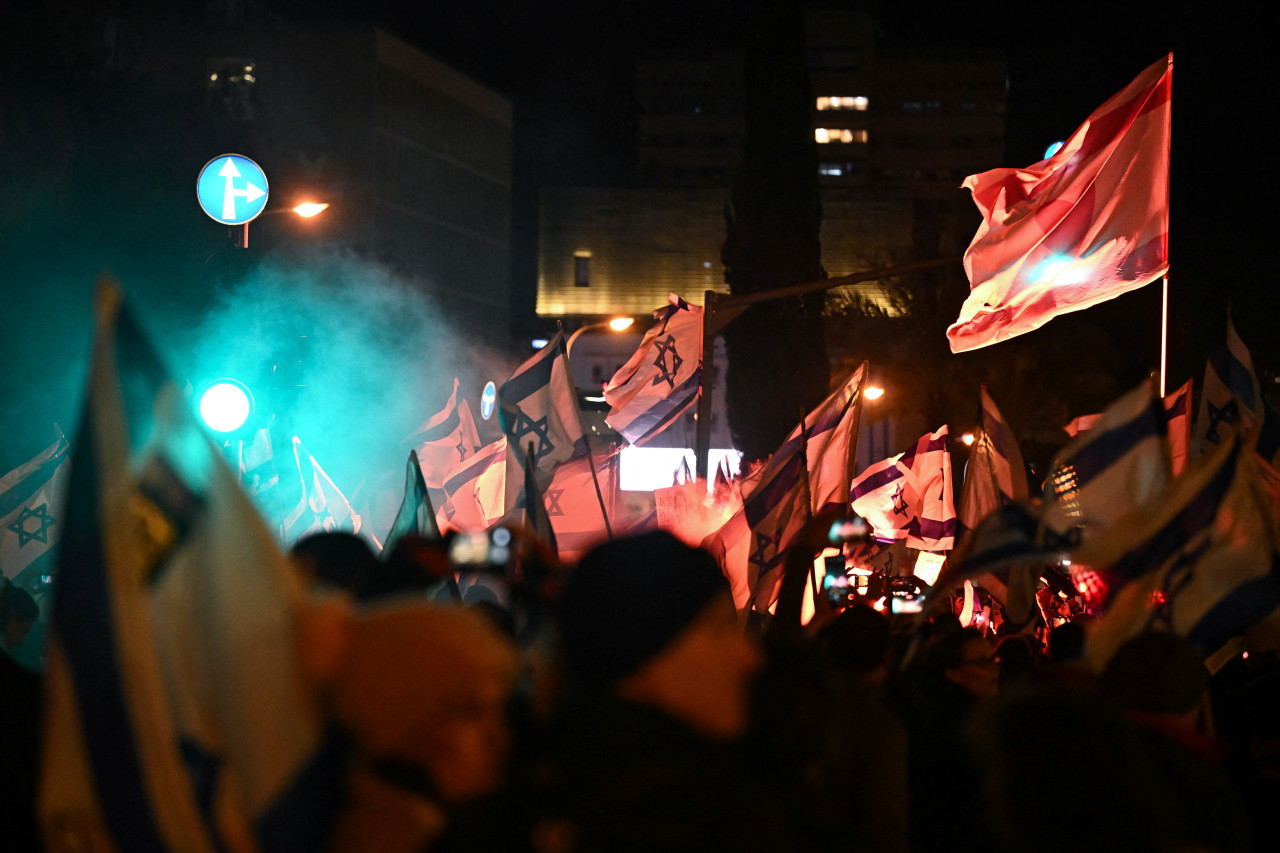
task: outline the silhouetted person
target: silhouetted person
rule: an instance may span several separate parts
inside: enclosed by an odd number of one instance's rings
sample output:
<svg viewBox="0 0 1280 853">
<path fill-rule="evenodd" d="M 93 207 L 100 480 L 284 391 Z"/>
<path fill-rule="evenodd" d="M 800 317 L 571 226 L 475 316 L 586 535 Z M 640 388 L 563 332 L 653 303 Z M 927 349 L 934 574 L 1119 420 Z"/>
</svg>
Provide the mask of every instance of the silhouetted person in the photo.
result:
<svg viewBox="0 0 1280 853">
<path fill-rule="evenodd" d="M 771 798 L 759 790 L 730 747 L 747 729 L 750 683 L 761 662 L 756 642 L 741 632 L 726 580 L 708 552 L 688 547 L 666 532 L 655 532 L 604 543 L 584 556 L 567 582 L 558 613 L 563 667 L 569 686 L 567 705 L 548 733 L 540 757 L 486 819 L 475 820 L 470 837 L 458 837 L 449 849 L 555 849 L 579 853 L 644 851 L 773 850 L 784 848 Z"/>
<path fill-rule="evenodd" d="M 1207 672 L 1201 647 L 1168 632 L 1148 632 L 1127 640 L 1108 661 L 1099 678 L 1103 689 L 1138 727 L 1146 750 L 1166 784 L 1166 795 L 1174 805 L 1186 834 L 1186 840 L 1216 851 L 1247 851 L 1252 849 L 1247 817 L 1238 791 L 1223 768 L 1224 747 L 1214 736 L 1210 727 Z"/>
<path fill-rule="evenodd" d="M 1054 665 L 1063 665 L 1079 661 L 1083 658 L 1085 643 L 1085 631 L 1083 625 L 1076 621 L 1069 621 L 1052 629 L 1048 641 L 1048 654 L 1049 662 Z"/>
<path fill-rule="evenodd" d="M 910 794 L 907 775 L 908 735 L 897 711 L 890 705 L 885 683 L 897 662 L 892 643 L 889 617 L 867 605 L 857 605 L 846 608 L 824 627 L 818 637 L 830 692 L 824 707 L 825 738 L 816 763 L 806 774 L 810 796 L 820 804 L 820 817 L 828 823 L 834 840 L 832 848 L 903 852 L 907 849 Z"/>
<path fill-rule="evenodd" d="M 910 774 L 912 851 L 990 851 L 992 842 L 991 829 L 979 811 L 981 778 L 969 744 L 963 733 L 968 719 L 982 703 L 993 700 L 999 689 L 999 668 L 990 642 L 975 628 L 962 628 L 939 639 L 927 653 L 923 686 L 929 704 L 927 716 L 912 733 Z"/>
<path fill-rule="evenodd" d="M 353 533 L 334 531 L 306 535 L 295 542 L 288 551 L 306 580 L 316 585 L 345 591 L 354 597 L 361 597 L 379 569 L 378 559 L 367 541 Z"/>
<path fill-rule="evenodd" d="M 478 613 L 407 598 L 353 607 L 335 597 L 309 609 L 303 621 L 301 648 L 307 669 L 333 719 L 349 735 L 354 757 L 346 783 L 346 799 L 336 815 L 330 850 L 334 853 L 369 850 L 414 853 L 427 849 L 444 832 L 453 811 L 495 791 L 503 783 L 511 740 L 505 713 L 516 671 L 514 648 Z"/>
<path fill-rule="evenodd" d="M 1032 648 L 1032 640 L 1024 635 L 1012 635 L 1002 638 L 996 646 L 994 654 L 999 670 L 999 686 L 1001 691 L 1007 690 L 1010 686 L 1031 675 L 1038 665 L 1037 651 Z"/>
</svg>

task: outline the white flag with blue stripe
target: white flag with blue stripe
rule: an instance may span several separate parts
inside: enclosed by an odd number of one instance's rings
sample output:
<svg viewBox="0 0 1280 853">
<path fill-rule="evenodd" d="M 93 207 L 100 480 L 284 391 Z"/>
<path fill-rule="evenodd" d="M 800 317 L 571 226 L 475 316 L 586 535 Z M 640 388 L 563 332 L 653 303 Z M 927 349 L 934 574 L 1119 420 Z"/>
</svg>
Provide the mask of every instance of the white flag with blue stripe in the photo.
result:
<svg viewBox="0 0 1280 853">
<path fill-rule="evenodd" d="M 587 443 L 578 414 L 575 388 L 567 366 L 566 346 L 563 334 L 559 332 L 541 350 L 523 364 L 498 390 L 499 412 L 501 425 L 518 457 L 522 456 L 532 443 L 535 467 L 546 483 L 556 465 L 587 454 Z"/>
<path fill-rule="evenodd" d="M 66 481 L 69 470 L 68 442 L 59 429 L 57 440 L 39 454 L 0 479 L 0 569 L 6 577 L 22 586 L 52 572 L 57 545 L 65 519 L 63 508 Z"/>
<path fill-rule="evenodd" d="M 982 520 L 1002 507 L 1014 501 L 1025 500 L 1029 494 L 1029 486 L 1024 463 L 1016 438 L 990 396 L 984 382 L 980 391 L 981 402 L 979 420 L 966 467 L 958 517 L 962 533 L 975 529 Z"/>
<path fill-rule="evenodd" d="M 98 326 L 86 411 L 75 443 L 52 619 L 39 802 L 40 819 L 51 848 L 130 851 L 311 850 L 320 846 L 334 800 L 321 793 L 332 774 L 326 769 L 320 715 L 306 692 L 294 651 L 293 616 L 301 593 L 274 540 L 127 311 L 114 285 L 99 287 Z"/>
<path fill-rule="evenodd" d="M 1147 630 L 1170 630 L 1200 644 L 1213 671 L 1236 649 L 1236 640 L 1257 624 L 1280 616 L 1280 539 L 1258 476 L 1256 459 L 1248 448 L 1249 438 L 1228 433 L 1183 475 L 1111 528 L 1098 542 L 1077 552 L 1081 565 L 1100 574 L 1107 607 L 1089 638 L 1089 660 L 1100 669 L 1125 639 Z"/>
<path fill-rule="evenodd" d="M 611 408 L 605 421 L 632 445 L 642 445 L 667 428 L 697 400 L 700 385 L 703 329 L 703 308 L 687 303 L 673 292 L 669 297 L 669 305 L 655 312 L 658 323 L 648 330 L 635 353 L 615 374 L 604 387 L 604 396 Z"/>
<path fill-rule="evenodd" d="M 337 531 L 343 531 L 361 535 L 369 539 L 376 550 L 381 550 L 382 545 L 372 531 L 365 529 L 362 517 L 355 511 L 346 497 L 296 435 L 292 439 L 295 464 L 298 472 L 300 493 L 292 508 L 283 521 L 283 534 L 285 543 L 292 543 L 306 535 Z"/>
<path fill-rule="evenodd" d="M 1144 382 L 1111 405 L 1091 428 L 1061 452 L 1051 467 L 1044 486 L 1043 539 L 1047 548 L 1067 551 L 1096 538 L 1120 518 L 1159 492 L 1172 478 L 1165 408 L 1150 382 Z"/>
<path fill-rule="evenodd" d="M 865 362 L 797 426 L 793 429 L 750 486 L 741 510 L 703 543 L 719 561 L 733 591 L 737 607 L 767 614 L 776 602 L 787 552 L 810 517 L 830 508 L 845 505 L 852 474 L 860 412 L 861 391 L 867 367 Z"/>
<path fill-rule="evenodd" d="M 887 540 L 902 539 L 908 547 L 931 551 L 953 549 L 957 523 L 954 502 L 949 449 L 949 428 L 945 425 L 936 431 L 922 436 L 910 450 L 879 462 L 865 469 L 853 483 L 850 492 L 850 508 L 868 521 L 877 537 Z"/>
</svg>

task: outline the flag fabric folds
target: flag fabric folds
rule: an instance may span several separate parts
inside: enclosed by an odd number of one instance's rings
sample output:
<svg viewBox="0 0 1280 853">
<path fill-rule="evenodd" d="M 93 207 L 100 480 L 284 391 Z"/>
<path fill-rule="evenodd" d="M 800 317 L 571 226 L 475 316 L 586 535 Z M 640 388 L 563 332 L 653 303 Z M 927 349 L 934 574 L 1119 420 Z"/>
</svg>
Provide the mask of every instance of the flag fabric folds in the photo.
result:
<svg viewBox="0 0 1280 853">
<path fill-rule="evenodd" d="M 970 176 L 961 185 L 969 190 L 984 219 L 963 258 L 972 291 L 947 333 L 953 353 L 976 349 L 1032 331 L 1060 314 L 1088 308 L 1157 279 L 1168 270 L 1168 203 L 1172 54 L 1157 61 L 1089 116 L 1054 155 L 1025 169 L 1002 168 Z"/>
<path fill-rule="evenodd" d="M 983 518 L 973 529 L 969 530 L 937 579 L 929 596 L 929 611 L 934 611 L 946 600 L 951 591 L 965 580 L 976 578 L 1001 600 L 1007 599 L 1010 573 L 1042 566 L 1059 555 L 1042 546 L 1038 533 L 1040 522 L 1039 516 L 1023 500 L 1005 504 Z"/>
<path fill-rule="evenodd" d="M 1277 559 L 1277 531 L 1245 437 L 1227 436 L 1164 491 L 1116 524 L 1096 545 L 1082 550 L 1076 558 L 1100 573 L 1110 587 L 1109 604 L 1090 638 L 1089 660 L 1100 667 L 1127 638 L 1150 629 L 1169 629 L 1201 645 L 1208 659 L 1253 626 L 1275 614 L 1280 606 L 1280 563 Z"/>
<path fill-rule="evenodd" d="M 257 429 L 248 439 L 241 439 L 236 442 L 236 459 L 238 475 L 241 486 L 254 501 L 261 513 L 274 524 L 278 534 L 282 531 L 281 521 L 284 516 L 279 477 L 269 428 Z"/>
<path fill-rule="evenodd" d="M 945 425 L 935 432 L 922 436 L 911 450 L 869 466 L 853 483 L 850 494 L 851 509 L 866 519 L 880 539 L 904 539 L 907 546 L 927 551 L 948 550 L 954 547 L 956 520 L 948 443 L 949 428 Z"/>
<path fill-rule="evenodd" d="M 404 536 L 411 534 L 434 539 L 440 539 L 440 533 L 416 450 L 412 450 L 409 455 L 406 465 L 406 477 L 404 497 L 386 538 L 385 549 L 389 553 L 398 540 Z"/>
<path fill-rule="evenodd" d="M 297 502 L 284 519 L 283 530 L 285 542 L 291 543 L 308 534 L 342 530 L 353 533 L 362 533 L 363 520 L 355 511 L 345 496 L 302 443 L 298 436 L 292 436 L 294 457 L 300 481 L 301 491 Z M 368 531 L 364 531 L 378 549 L 382 544 Z"/>
<path fill-rule="evenodd" d="M 441 528 L 464 530 L 486 529 L 496 523 L 515 508 L 523 487 L 523 465 L 511 448 L 509 440 L 504 436 L 483 448 L 457 466 L 443 485 L 445 500 L 437 517 Z"/>
<path fill-rule="evenodd" d="M 1043 535 L 1047 548 L 1067 551 L 1098 536 L 1121 517 L 1161 490 L 1171 477 L 1166 411 L 1150 382 L 1144 382 L 1111 405 L 1088 431 L 1061 451 L 1050 468 L 1044 486 Z"/>
<path fill-rule="evenodd" d="M 553 474 L 551 482 L 542 493 L 547 521 L 554 530 L 556 543 L 561 561 L 574 562 L 594 546 L 606 540 L 607 534 L 603 513 L 608 511 L 611 522 L 617 516 L 616 501 L 618 486 L 618 458 L 616 454 L 606 459 L 596 461 L 596 474 L 600 488 L 600 496 L 597 495 L 591 472 L 591 459 L 584 457 L 559 466 Z M 601 509 L 601 496 L 606 508 Z"/>
<path fill-rule="evenodd" d="M 587 443 L 578 414 L 575 389 L 568 369 L 565 338 L 559 331 L 552 340 L 521 366 L 497 391 L 501 427 L 521 456 L 528 444 L 533 442 L 535 467 L 541 480 L 548 481 L 556 465 L 587 454 Z"/>
<path fill-rule="evenodd" d="M 547 507 L 542 493 L 538 486 L 535 471 L 533 446 L 531 442 L 525 449 L 523 473 L 523 492 L 518 501 L 518 507 L 524 509 L 524 522 L 551 554 L 559 556 L 556 532 L 550 521 Z"/>
<path fill-rule="evenodd" d="M 1185 469 L 1190 458 L 1191 440 L 1191 421 L 1190 414 L 1192 387 L 1192 381 L 1188 380 L 1177 390 L 1163 398 L 1167 429 L 1172 475 L 1177 476 Z M 1102 413 L 1078 416 L 1063 428 L 1071 438 L 1077 439 L 1094 427 L 1102 417 Z"/>
<path fill-rule="evenodd" d="M 321 716 L 309 700 L 294 653 L 292 608 L 301 594 L 276 543 L 121 302 L 118 289 L 99 285 L 97 330 L 85 413 L 75 442 L 52 618 L 39 799 L 39 816 L 53 847 L 164 851 L 262 850 L 277 851 L 317 849 L 332 803 L 311 786 L 331 774 L 320 771 Z"/>
<path fill-rule="evenodd" d="M 980 390 L 980 407 L 979 420 L 965 473 L 958 515 L 958 520 L 963 531 L 973 530 L 982 519 L 1008 503 L 1027 499 L 1029 492 L 1026 470 L 1017 441 L 983 384 Z"/>
<path fill-rule="evenodd" d="M 654 312 L 658 323 L 648 330 L 636 351 L 605 385 L 604 396 L 611 408 L 605 421 L 632 445 L 642 445 L 671 425 L 698 397 L 701 372 L 703 308 L 688 304 L 674 293 L 669 295 L 669 306 Z"/>
<path fill-rule="evenodd" d="M 459 382 L 455 377 L 452 391 L 445 407 L 422 424 L 404 443 L 412 445 L 417 454 L 418 462 L 426 486 L 433 489 L 440 489 L 451 471 L 462 461 L 474 454 L 481 446 L 472 413 L 466 400 L 458 401 L 457 396 Z"/>
<path fill-rule="evenodd" d="M 852 452 L 856 444 L 862 386 L 867 368 L 865 362 L 792 430 L 751 484 L 744 484 L 743 506 L 705 545 L 719 560 L 730 582 L 737 607 L 767 613 L 776 601 L 787 551 L 811 516 L 828 508 L 845 505 L 852 474 Z"/>
<path fill-rule="evenodd" d="M 1191 414 L 1192 380 L 1188 379 L 1179 389 L 1164 397 L 1163 402 L 1166 419 L 1170 453 L 1171 473 L 1176 477 L 1186 469 L 1190 459 L 1191 438 L 1192 434 L 1191 423 Z"/>
<path fill-rule="evenodd" d="M 1225 342 L 1214 350 L 1207 359 L 1195 432 L 1195 444 L 1200 452 L 1206 452 L 1209 445 L 1220 443 L 1230 431 L 1222 429 L 1224 424 L 1235 427 L 1234 432 L 1246 437 L 1254 436 L 1260 428 L 1265 409 L 1249 350 L 1237 334 L 1233 324 L 1228 317 Z"/>
<path fill-rule="evenodd" d="M 0 478 L 0 569 L 5 577 L 18 582 L 22 575 L 29 577 L 52 573 L 58 541 L 65 523 L 64 504 L 65 486 L 69 470 L 69 444 L 59 430 L 57 440 L 32 459 Z"/>
</svg>

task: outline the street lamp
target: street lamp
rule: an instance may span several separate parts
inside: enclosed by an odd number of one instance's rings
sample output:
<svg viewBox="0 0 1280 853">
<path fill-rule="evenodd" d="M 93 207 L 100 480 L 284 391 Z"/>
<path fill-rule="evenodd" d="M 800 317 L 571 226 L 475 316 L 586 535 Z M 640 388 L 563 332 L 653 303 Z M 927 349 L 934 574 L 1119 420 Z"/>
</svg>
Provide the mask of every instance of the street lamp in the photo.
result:
<svg viewBox="0 0 1280 853">
<path fill-rule="evenodd" d="M 308 218 L 314 217 L 329 207 L 328 203 L 305 202 L 292 208 L 292 211 L 301 217 Z"/>
<path fill-rule="evenodd" d="M 258 218 L 269 216 L 291 213 L 302 218 L 309 219 L 313 218 L 329 207 L 329 203 L 317 202 L 305 202 L 291 208 L 279 208 L 263 211 Z M 238 245 L 242 248 L 248 248 L 249 222 L 244 222 L 241 234 L 241 239 Z M 233 233 L 236 226 L 232 226 Z"/>
<path fill-rule="evenodd" d="M 607 329 L 614 333 L 622 333 L 629 329 L 634 323 L 634 318 L 619 316 L 606 321 L 587 324 L 575 330 L 566 341 L 565 348 L 566 365 L 576 394 L 581 394 L 574 376 L 572 362 L 570 357 L 572 346 L 579 337 L 590 330 Z M 603 398 L 599 397 L 599 388 L 594 388 L 594 394 L 598 396 L 579 397 L 591 403 L 603 403 Z"/>
<path fill-rule="evenodd" d="M 619 333 L 628 330 L 634 323 L 634 317 L 616 317 L 609 320 L 587 324 L 574 331 L 566 341 L 566 359 L 569 359 L 570 354 L 573 344 L 581 335 L 589 330 L 606 328 Z"/>
</svg>

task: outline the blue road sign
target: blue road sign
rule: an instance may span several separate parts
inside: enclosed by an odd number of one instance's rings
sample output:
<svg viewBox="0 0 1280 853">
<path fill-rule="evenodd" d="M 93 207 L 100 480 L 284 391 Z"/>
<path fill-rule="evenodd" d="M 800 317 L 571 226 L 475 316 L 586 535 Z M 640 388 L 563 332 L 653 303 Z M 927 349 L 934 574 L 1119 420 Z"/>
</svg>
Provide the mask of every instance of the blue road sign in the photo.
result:
<svg viewBox="0 0 1280 853">
<path fill-rule="evenodd" d="M 216 221 L 230 225 L 246 224 L 261 214 L 266 206 L 268 197 L 268 182 L 262 169 L 251 159 L 238 154 L 227 154 L 214 158 L 201 169 L 197 181 L 197 195 L 201 207 L 207 215 Z"/>
<path fill-rule="evenodd" d="M 487 421 L 492 415 L 494 411 L 496 403 L 496 388 L 494 382 L 490 381 L 484 386 L 481 398 L 481 409 L 482 419 Z"/>
</svg>

